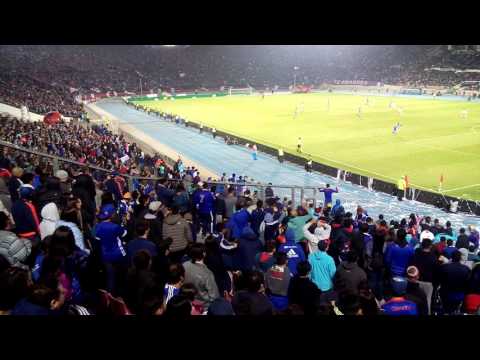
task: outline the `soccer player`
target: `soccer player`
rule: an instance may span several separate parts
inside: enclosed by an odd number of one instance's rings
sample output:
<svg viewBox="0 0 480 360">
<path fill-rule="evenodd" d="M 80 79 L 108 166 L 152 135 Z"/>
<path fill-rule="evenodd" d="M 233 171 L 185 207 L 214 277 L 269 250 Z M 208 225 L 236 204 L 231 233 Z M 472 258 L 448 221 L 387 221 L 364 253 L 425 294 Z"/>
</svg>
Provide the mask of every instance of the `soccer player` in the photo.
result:
<svg viewBox="0 0 480 360">
<path fill-rule="evenodd" d="M 326 207 L 332 207 L 332 199 L 333 193 L 338 193 L 338 187 L 334 188 L 336 189 L 334 190 L 330 188 L 330 184 L 327 183 L 325 188 L 319 188 L 319 192 L 323 192 L 324 194 L 325 202 L 324 200 L 325 206 Z"/>
<path fill-rule="evenodd" d="M 468 117 L 468 110 L 464 109 L 466 110 L 461 111 L 460 114 L 461 118 L 463 119 L 467 119 Z"/>
<path fill-rule="evenodd" d="M 330 110 L 330 98 L 327 98 L 327 112 L 331 111 Z"/>
<path fill-rule="evenodd" d="M 203 125 L 201 122 L 199 129 L 200 135 L 203 131 Z"/>
<path fill-rule="evenodd" d="M 262 95 L 262 99 L 263 101 L 265 97 L 265 93 L 263 90 L 261 94 Z"/>
<path fill-rule="evenodd" d="M 298 153 L 302 153 L 302 148 L 303 142 L 302 137 L 299 137 L 297 141 L 297 151 Z"/>
<path fill-rule="evenodd" d="M 257 160 L 257 148 L 256 144 L 253 144 L 252 147 L 252 156 L 253 160 Z"/>
<path fill-rule="evenodd" d="M 397 134 L 401 126 L 401 125 L 398 121 L 397 124 L 394 125 L 392 130 L 392 134 L 395 135 Z"/>
<path fill-rule="evenodd" d="M 368 107 L 369 105 L 369 99 L 367 95 L 365 103 Z"/>
<path fill-rule="evenodd" d="M 362 108 L 360 105 L 358 108 L 357 117 L 360 119 L 362 116 Z"/>
<path fill-rule="evenodd" d="M 212 128 L 212 134 L 214 140 L 216 137 L 216 128 Z"/>
</svg>

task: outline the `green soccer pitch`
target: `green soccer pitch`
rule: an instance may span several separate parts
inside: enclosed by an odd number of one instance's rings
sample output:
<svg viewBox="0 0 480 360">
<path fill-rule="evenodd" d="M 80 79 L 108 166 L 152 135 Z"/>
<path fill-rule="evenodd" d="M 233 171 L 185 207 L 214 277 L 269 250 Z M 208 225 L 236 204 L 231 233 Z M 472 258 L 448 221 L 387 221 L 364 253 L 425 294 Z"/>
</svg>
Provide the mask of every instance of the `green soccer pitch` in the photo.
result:
<svg viewBox="0 0 480 360">
<path fill-rule="evenodd" d="M 137 103 L 151 108 L 185 117 L 190 121 L 203 124 L 250 140 L 277 148 L 282 147 L 285 152 L 296 153 L 297 137 L 303 137 L 303 154 L 310 154 L 314 160 L 350 171 L 396 183 L 400 176 L 407 175 L 412 186 L 421 189 L 438 192 L 439 180 L 442 173 L 444 178 L 442 192 L 448 195 L 480 201 L 480 103 L 426 98 L 372 96 L 368 96 L 331 93 L 317 93 L 312 94 L 289 94 L 267 95 L 262 99 L 261 95 L 142 101 Z M 399 121 L 401 126 L 397 135 L 392 134 L 393 127 Z M 295 118 L 294 114 L 297 107 L 301 110 L 303 102 L 303 110 Z M 466 109 L 468 116 L 461 116 Z"/>
</svg>

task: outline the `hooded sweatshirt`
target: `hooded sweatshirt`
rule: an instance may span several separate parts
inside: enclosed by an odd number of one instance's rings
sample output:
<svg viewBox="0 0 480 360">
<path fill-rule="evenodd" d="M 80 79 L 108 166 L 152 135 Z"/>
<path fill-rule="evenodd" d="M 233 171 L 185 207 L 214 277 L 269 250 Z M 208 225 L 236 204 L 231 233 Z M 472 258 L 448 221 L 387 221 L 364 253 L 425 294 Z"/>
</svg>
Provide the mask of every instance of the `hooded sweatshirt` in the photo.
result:
<svg viewBox="0 0 480 360">
<path fill-rule="evenodd" d="M 332 207 L 331 214 L 334 218 L 337 215 L 344 215 L 345 211 L 343 206 L 341 205 L 341 201 L 340 199 L 336 199 L 335 205 Z"/>
<path fill-rule="evenodd" d="M 57 222 L 60 220 L 59 212 L 56 204 L 52 202 L 47 204 L 42 208 L 41 213 L 42 220 L 40 224 L 40 230 L 41 240 L 48 236 L 53 234 L 55 231 Z"/>
<path fill-rule="evenodd" d="M 248 224 L 250 220 L 250 215 L 246 209 L 241 209 L 241 210 L 234 213 L 232 217 L 227 224 L 227 229 L 228 227 L 231 231 L 232 235 L 233 238 L 238 239 L 241 237 L 243 230 Z"/>
<path fill-rule="evenodd" d="M 285 234 L 285 243 L 279 246 L 278 251 L 286 253 L 288 258 L 288 267 L 293 276 L 297 274 L 297 267 L 298 263 L 305 260 L 305 254 L 302 247 L 296 243 L 295 234 L 292 229 L 288 228 Z"/>
<path fill-rule="evenodd" d="M 317 250 L 309 255 L 308 260 L 312 268 L 310 276 L 311 280 L 315 283 L 320 290 L 325 292 L 331 290 L 333 287 L 333 279 L 335 275 L 336 271 L 335 263 L 332 257 L 325 252 Z"/>
<path fill-rule="evenodd" d="M 304 225 L 303 229 L 304 235 L 308 242 L 309 252 L 312 253 L 318 250 L 318 245 L 319 241 L 324 240 L 328 240 L 330 236 L 331 231 L 331 227 L 330 225 L 326 223 L 324 224 L 325 228 L 316 227 L 314 234 L 310 234 L 309 228 L 312 224 L 308 223 Z"/>
</svg>

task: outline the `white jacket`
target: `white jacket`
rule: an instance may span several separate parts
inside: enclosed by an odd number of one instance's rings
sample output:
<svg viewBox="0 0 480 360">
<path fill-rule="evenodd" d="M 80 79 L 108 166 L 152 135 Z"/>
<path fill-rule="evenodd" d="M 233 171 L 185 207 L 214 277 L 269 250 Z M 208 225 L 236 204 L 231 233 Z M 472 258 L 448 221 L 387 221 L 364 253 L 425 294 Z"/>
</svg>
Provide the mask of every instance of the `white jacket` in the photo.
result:
<svg viewBox="0 0 480 360">
<path fill-rule="evenodd" d="M 309 251 L 311 253 L 318 250 L 318 244 L 320 241 L 329 239 L 331 231 L 331 226 L 325 222 L 324 227 L 326 228 L 318 227 L 316 228 L 313 235 L 309 230 L 310 225 L 311 227 L 311 223 L 306 223 L 303 228 L 304 236 L 307 239 Z"/>
<path fill-rule="evenodd" d="M 40 230 L 41 240 L 44 240 L 44 238 L 54 233 L 56 229 L 56 224 L 60 218 L 58 209 L 55 203 L 52 202 L 47 204 L 42 208 L 41 213 L 42 220 L 39 226 Z"/>
</svg>

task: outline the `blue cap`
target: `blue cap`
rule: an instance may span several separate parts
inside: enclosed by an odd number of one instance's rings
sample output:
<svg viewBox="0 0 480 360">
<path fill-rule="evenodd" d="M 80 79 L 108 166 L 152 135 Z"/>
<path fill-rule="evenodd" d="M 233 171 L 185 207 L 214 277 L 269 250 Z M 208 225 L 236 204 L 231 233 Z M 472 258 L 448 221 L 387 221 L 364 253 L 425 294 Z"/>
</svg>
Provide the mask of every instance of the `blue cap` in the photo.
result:
<svg viewBox="0 0 480 360">
<path fill-rule="evenodd" d="M 19 194 L 21 198 L 30 198 L 32 197 L 35 190 L 32 187 L 28 186 L 21 186 L 20 191 L 19 189 Z"/>
<path fill-rule="evenodd" d="M 98 216 L 99 219 L 102 220 L 108 219 L 114 215 L 116 211 L 115 207 L 111 204 L 107 204 L 102 207 L 100 212 Z"/>
</svg>

